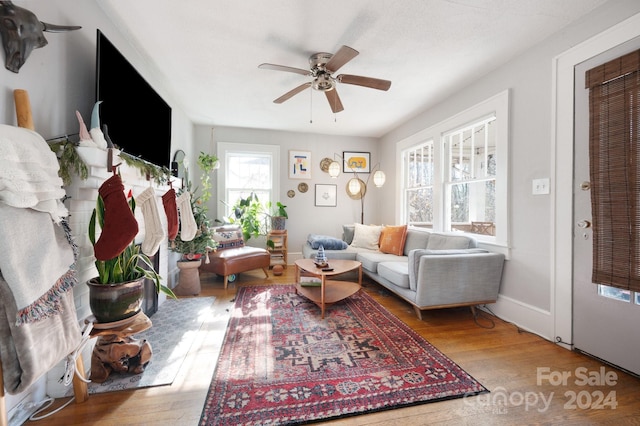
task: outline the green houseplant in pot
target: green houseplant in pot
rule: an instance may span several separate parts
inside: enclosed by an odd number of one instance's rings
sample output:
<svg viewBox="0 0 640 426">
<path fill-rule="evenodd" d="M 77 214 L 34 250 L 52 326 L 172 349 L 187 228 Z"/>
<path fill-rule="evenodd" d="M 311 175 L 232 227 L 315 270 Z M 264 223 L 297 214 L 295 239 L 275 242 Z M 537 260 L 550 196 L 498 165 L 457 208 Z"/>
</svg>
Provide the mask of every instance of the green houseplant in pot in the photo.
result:
<svg viewBox="0 0 640 426">
<path fill-rule="evenodd" d="M 272 212 L 269 215 L 271 219 L 271 230 L 284 230 L 286 227 L 286 219 L 288 219 L 288 215 L 286 209 L 287 206 L 278 201 L 274 207 L 270 201 L 267 204 L 267 208 Z"/>
<path fill-rule="evenodd" d="M 95 265 L 99 275 L 87 281 L 90 292 L 90 308 L 99 323 L 115 322 L 131 317 L 140 311 L 143 299 L 145 278 L 153 281 L 157 292 L 162 292 L 172 298 L 177 298 L 172 290 L 161 283 L 161 277 L 154 269 L 149 257 L 140 251 L 140 247 L 134 241 L 137 230 L 137 223 L 134 224 L 135 201 L 132 196 L 128 202 L 122 192 L 123 188 L 118 176 L 114 174 L 100 189 L 98 198 L 90 220 L 88 232 L 89 239 L 93 246 L 96 257 Z M 96 242 L 97 225 L 102 231 L 99 238 Z M 128 215 L 120 216 L 123 212 L 123 208 L 129 208 Z M 105 259 L 109 253 L 117 253 L 113 257 Z M 105 198 L 111 206 L 106 208 Z M 103 191 L 106 186 L 114 189 Z M 123 244 L 125 249 L 119 249 Z"/>
<path fill-rule="evenodd" d="M 179 281 L 178 285 L 174 288 L 174 292 L 178 295 L 182 296 L 199 294 L 200 290 L 200 281 L 198 268 L 203 260 L 206 262 L 208 253 L 215 250 L 217 243 L 212 239 L 213 231 L 211 227 L 210 221 L 207 216 L 205 207 L 201 197 L 197 197 L 191 191 L 190 181 L 186 188 L 179 193 L 189 192 L 191 209 L 197 230 L 194 237 L 186 241 L 182 239 L 182 229 L 178 232 L 174 241 L 170 246 L 170 250 L 181 254 L 181 258 L 177 261 L 177 266 L 180 270 Z"/>
</svg>

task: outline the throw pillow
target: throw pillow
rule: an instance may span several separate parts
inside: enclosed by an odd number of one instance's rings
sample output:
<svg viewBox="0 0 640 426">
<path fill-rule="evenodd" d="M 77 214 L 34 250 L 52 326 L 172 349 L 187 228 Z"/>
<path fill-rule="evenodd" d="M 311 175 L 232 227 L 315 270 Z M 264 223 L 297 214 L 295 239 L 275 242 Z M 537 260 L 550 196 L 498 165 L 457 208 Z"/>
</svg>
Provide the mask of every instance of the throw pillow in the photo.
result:
<svg viewBox="0 0 640 426">
<path fill-rule="evenodd" d="M 407 230 L 407 225 L 402 225 L 400 226 L 386 226 L 382 228 L 379 245 L 381 252 L 402 256 L 404 251 L 404 245 L 406 240 Z"/>
<path fill-rule="evenodd" d="M 332 237 L 323 235 L 309 234 L 307 240 L 311 246 L 312 249 L 318 249 L 321 244 L 325 250 L 342 250 L 347 248 L 347 243 L 337 238 Z"/>
<path fill-rule="evenodd" d="M 354 247 L 363 248 L 373 250 L 379 250 L 379 242 L 382 226 L 372 225 L 364 225 L 355 223 L 354 236 L 350 246 Z"/>
<path fill-rule="evenodd" d="M 347 244 L 351 244 L 353 239 L 355 228 L 354 224 L 347 224 L 343 225 L 343 233 L 342 237 L 343 239 Z"/>
<path fill-rule="evenodd" d="M 243 247 L 244 243 L 242 231 L 239 226 L 225 226 L 214 229 L 215 231 L 212 236 L 212 239 L 218 243 L 216 250 L 218 251 L 231 248 Z"/>
</svg>

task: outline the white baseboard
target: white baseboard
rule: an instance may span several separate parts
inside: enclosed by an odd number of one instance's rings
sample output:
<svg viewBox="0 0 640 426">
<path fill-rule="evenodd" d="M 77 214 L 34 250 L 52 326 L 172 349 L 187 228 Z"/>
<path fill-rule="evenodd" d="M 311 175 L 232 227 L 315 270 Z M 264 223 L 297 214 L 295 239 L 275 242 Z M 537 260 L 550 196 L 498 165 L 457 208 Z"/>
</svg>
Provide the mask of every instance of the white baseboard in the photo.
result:
<svg viewBox="0 0 640 426">
<path fill-rule="evenodd" d="M 508 297 L 499 294 L 496 304 L 487 305 L 495 315 L 504 320 L 511 323 L 524 330 L 535 334 L 549 341 L 555 342 L 555 336 L 553 336 L 554 325 L 552 316 L 550 312 Z"/>
</svg>

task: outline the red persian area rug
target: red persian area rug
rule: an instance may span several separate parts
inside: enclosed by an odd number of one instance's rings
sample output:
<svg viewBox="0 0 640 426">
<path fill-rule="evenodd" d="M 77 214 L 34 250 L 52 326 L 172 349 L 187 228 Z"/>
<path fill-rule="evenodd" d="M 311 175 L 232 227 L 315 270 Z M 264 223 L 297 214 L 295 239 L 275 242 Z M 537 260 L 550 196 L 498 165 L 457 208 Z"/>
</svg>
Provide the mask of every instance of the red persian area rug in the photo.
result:
<svg viewBox="0 0 640 426">
<path fill-rule="evenodd" d="M 292 425 L 373 412 L 484 393 L 487 389 L 405 324 L 362 291 L 329 307 L 323 320 L 318 306 L 296 293 L 294 285 L 240 287 L 200 421 L 200 425 Z"/>
</svg>

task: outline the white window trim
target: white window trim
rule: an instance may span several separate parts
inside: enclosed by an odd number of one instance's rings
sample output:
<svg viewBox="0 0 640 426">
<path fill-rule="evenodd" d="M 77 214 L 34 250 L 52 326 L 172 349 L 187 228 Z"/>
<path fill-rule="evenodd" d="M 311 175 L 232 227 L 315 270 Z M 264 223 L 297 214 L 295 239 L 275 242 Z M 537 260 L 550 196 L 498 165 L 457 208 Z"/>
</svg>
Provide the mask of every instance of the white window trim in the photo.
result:
<svg viewBox="0 0 640 426">
<path fill-rule="evenodd" d="M 501 252 L 509 259 L 510 247 L 510 230 L 508 192 L 509 180 L 509 113 L 510 91 L 507 89 L 486 100 L 475 105 L 447 119 L 404 139 L 396 144 L 396 158 L 402 159 L 403 151 L 411 147 L 427 141 L 431 139 L 438 142 L 434 144 L 434 156 L 439 163 L 435 165 L 438 170 L 434 177 L 434 199 L 438 206 L 434 210 L 434 231 L 442 231 L 444 227 L 444 199 L 442 190 L 444 173 L 445 155 L 441 141 L 444 134 L 493 113 L 496 117 L 496 153 L 498 162 L 496 180 L 496 223 L 500 224 L 496 229 L 495 237 L 472 234 L 481 246 L 496 252 Z M 396 219 L 398 223 L 403 223 L 403 191 L 397 191 L 396 207 Z M 396 182 L 403 182 L 404 165 L 396 168 Z"/>
<path fill-rule="evenodd" d="M 268 154 L 272 157 L 271 167 L 272 165 L 271 176 L 272 180 L 271 185 L 273 197 L 277 197 L 280 186 L 279 182 L 280 176 L 280 146 L 276 145 L 218 142 L 217 147 L 216 154 L 220 160 L 221 165 L 217 175 L 217 194 L 222 200 L 226 195 L 226 173 L 227 157 L 228 153 L 242 152 L 247 153 Z M 227 214 L 225 210 L 226 206 L 220 201 L 217 205 L 217 217 L 225 217 Z"/>
</svg>

